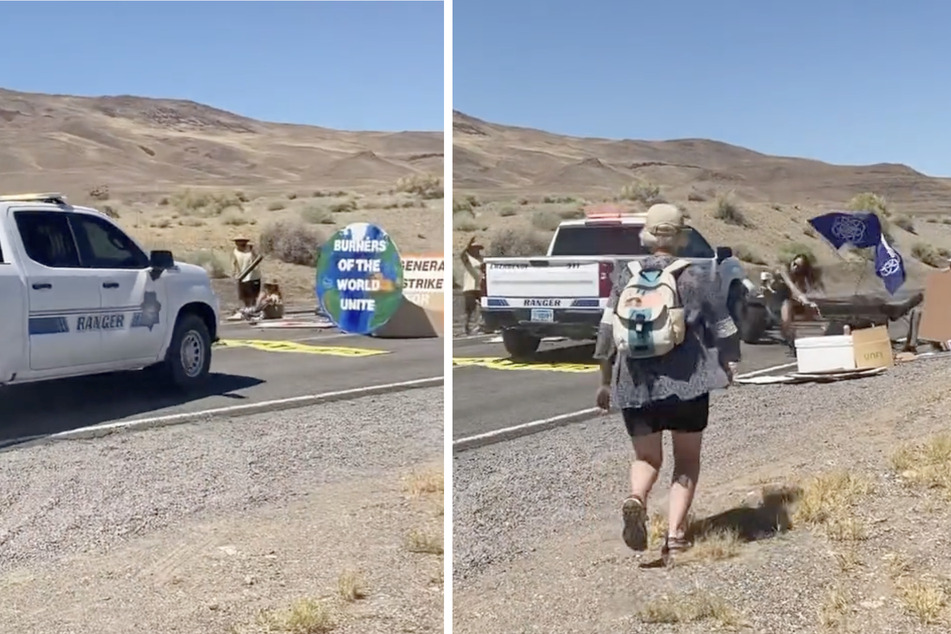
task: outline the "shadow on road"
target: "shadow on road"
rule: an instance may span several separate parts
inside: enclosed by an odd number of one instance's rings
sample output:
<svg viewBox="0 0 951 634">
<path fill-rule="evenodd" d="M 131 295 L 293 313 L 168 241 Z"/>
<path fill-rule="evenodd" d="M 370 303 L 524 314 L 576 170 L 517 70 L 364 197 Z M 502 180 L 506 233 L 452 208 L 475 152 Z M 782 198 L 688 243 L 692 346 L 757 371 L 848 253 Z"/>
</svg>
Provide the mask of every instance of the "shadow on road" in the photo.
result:
<svg viewBox="0 0 951 634">
<path fill-rule="evenodd" d="M 126 372 L 83 377 L 0 388 L 0 445 L 9 446 L 12 439 L 41 436 L 117 420 L 216 396 L 239 400 L 247 398 L 234 392 L 265 383 L 260 379 L 229 374 L 212 373 L 206 385 L 196 391 L 186 393 L 156 382 L 147 372 Z"/>
<path fill-rule="evenodd" d="M 597 366 L 599 361 L 593 358 L 595 347 L 594 343 L 579 344 L 541 350 L 530 356 L 522 357 L 511 357 L 506 360 L 530 365 L 581 364 Z"/>
</svg>

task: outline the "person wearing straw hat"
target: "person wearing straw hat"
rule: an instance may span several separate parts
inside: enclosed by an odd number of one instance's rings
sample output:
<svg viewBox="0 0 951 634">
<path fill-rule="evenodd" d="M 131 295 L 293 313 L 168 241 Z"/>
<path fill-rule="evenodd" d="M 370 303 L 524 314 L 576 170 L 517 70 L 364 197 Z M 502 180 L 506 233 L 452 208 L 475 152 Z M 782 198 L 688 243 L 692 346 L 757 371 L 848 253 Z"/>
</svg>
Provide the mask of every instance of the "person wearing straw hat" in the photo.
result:
<svg viewBox="0 0 951 634">
<path fill-rule="evenodd" d="M 674 462 L 669 498 L 668 529 L 661 552 L 664 558 L 690 547 L 687 522 L 700 470 L 701 441 L 708 422 L 711 390 L 726 388 L 732 381 L 732 363 L 740 361 L 738 332 L 728 310 L 718 273 L 674 256 L 686 244 L 687 229 L 681 209 L 669 204 L 656 204 L 649 209 L 639 240 L 651 254 L 621 267 L 599 329 L 594 357 L 601 359 L 601 381 L 596 394 L 596 405 L 606 411 L 613 405 L 619 408 L 634 450 L 630 473 L 630 495 L 622 503 L 623 539 L 629 548 L 639 552 L 647 549 L 647 501 L 663 462 L 663 431 L 671 432 Z M 668 303 L 663 306 L 657 303 L 659 297 Z"/>
<path fill-rule="evenodd" d="M 233 251 L 231 260 L 233 277 L 237 283 L 238 300 L 242 303 L 244 308 L 254 308 L 261 290 L 261 272 L 259 266 L 247 274 L 243 279 L 239 279 L 241 275 L 254 260 L 258 256 L 248 237 L 240 236 L 234 239 L 235 247 Z"/>
<path fill-rule="evenodd" d="M 482 272 L 481 268 L 483 261 L 483 246 L 477 243 L 474 235 L 469 241 L 460 256 L 463 266 L 463 285 L 462 292 L 464 300 L 464 310 L 465 316 L 464 333 L 467 335 L 471 334 L 471 322 L 480 302 L 481 294 Z"/>
</svg>

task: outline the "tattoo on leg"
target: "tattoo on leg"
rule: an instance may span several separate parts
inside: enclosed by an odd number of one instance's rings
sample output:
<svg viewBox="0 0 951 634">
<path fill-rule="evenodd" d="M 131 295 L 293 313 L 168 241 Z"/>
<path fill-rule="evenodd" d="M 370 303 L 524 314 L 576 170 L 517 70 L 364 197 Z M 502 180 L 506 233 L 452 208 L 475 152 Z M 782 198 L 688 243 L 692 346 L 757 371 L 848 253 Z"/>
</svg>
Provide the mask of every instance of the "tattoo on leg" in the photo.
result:
<svg viewBox="0 0 951 634">
<path fill-rule="evenodd" d="M 681 473 L 674 473 L 672 477 L 672 483 L 679 484 L 685 488 L 689 488 L 694 482 L 692 478 L 685 474 Z"/>
</svg>

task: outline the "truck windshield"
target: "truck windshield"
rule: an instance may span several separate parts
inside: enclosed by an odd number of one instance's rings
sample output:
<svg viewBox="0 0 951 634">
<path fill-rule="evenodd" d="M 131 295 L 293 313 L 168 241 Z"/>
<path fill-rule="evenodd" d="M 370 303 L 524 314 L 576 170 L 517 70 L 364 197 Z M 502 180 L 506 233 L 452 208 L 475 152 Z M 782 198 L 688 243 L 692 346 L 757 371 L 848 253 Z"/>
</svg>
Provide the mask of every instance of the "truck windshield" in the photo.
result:
<svg viewBox="0 0 951 634">
<path fill-rule="evenodd" d="M 564 226 L 559 229 L 551 250 L 551 256 L 557 256 L 646 255 L 648 251 L 641 245 L 639 237 L 641 226 L 637 225 L 607 225 L 601 226 L 580 225 L 576 226 Z"/>
</svg>

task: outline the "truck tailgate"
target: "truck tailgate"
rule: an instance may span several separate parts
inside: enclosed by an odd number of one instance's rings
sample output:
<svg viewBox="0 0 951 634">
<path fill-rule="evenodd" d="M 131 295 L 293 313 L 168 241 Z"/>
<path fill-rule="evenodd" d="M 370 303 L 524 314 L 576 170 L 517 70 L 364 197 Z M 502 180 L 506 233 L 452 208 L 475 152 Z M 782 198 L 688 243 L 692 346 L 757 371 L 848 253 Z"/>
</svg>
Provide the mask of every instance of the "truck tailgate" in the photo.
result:
<svg viewBox="0 0 951 634">
<path fill-rule="evenodd" d="M 559 258 L 520 258 L 486 259 L 485 266 L 486 292 L 487 298 L 523 299 L 528 298 L 538 299 L 549 298 L 571 299 L 580 298 L 599 298 L 601 289 L 601 267 L 599 259 L 581 258 Z M 508 305 L 515 305 L 509 300 Z"/>
</svg>

